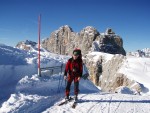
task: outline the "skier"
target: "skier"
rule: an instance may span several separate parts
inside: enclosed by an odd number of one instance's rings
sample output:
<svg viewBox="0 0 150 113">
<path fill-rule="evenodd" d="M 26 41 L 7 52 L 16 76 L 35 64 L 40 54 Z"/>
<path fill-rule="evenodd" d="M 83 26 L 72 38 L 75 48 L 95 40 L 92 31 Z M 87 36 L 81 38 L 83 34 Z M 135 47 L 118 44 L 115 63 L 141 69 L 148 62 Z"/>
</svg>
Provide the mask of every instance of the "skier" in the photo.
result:
<svg viewBox="0 0 150 113">
<path fill-rule="evenodd" d="M 79 82 L 82 75 L 82 61 L 81 50 L 79 49 L 75 49 L 73 52 L 72 58 L 69 59 L 66 65 L 64 75 L 64 79 L 68 81 L 67 82 L 65 93 L 66 97 L 64 98 L 67 100 L 69 100 L 70 88 L 72 81 L 74 81 L 74 88 L 75 100 L 76 102 L 78 98 L 77 95 L 78 97 L 79 87 Z M 68 73 L 68 77 L 67 75 Z"/>
</svg>

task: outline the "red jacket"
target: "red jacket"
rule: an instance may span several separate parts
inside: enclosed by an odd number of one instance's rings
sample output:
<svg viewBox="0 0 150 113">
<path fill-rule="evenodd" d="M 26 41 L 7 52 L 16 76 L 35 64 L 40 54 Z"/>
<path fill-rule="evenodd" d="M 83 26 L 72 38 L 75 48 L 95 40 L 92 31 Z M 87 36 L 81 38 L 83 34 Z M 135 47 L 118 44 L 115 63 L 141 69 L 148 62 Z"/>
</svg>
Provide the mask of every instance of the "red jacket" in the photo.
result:
<svg viewBox="0 0 150 113">
<path fill-rule="evenodd" d="M 72 58 L 69 59 L 66 65 L 65 69 L 64 76 L 67 76 L 67 73 L 69 73 L 69 76 L 81 77 L 82 75 L 82 60 L 79 56 L 79 58 L 75 60 Z"/>
</svg>

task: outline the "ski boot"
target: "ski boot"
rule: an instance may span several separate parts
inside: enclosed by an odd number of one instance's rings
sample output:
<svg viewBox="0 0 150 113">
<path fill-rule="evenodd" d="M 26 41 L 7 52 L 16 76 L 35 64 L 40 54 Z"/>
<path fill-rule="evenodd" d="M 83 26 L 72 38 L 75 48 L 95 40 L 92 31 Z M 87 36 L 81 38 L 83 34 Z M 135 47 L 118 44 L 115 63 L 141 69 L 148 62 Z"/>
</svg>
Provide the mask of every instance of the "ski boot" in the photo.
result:
<svg viewBox="0 0 150 113">
<path fill-rule="evenodd" d="M 77 94 L 76 96 L 75 94 L 75 102 L 77 102 L 78 98 Z"/>
<path fill-rule="evenodd" d="M 65 99 L 67 101 L 69 101 L 70 97 L 69 99 L 69 96 L 66 96 Z"/>
</svg>

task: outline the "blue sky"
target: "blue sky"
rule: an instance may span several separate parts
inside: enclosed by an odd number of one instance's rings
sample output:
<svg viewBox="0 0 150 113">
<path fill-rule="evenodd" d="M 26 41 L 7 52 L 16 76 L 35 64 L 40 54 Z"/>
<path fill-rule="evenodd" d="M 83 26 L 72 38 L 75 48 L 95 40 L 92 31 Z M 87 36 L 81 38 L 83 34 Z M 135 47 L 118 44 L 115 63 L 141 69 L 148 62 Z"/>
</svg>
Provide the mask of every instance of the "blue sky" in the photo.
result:
<svg viewBox="0 0 150 113">
<path fill-rule="evenodd" d="M 124 42 L 124 49 L 127 51 L 134 51 L 138 49 L 150 48 L 150 1 L 148 0 L 0 0 L 0 43 L 3 43 L 7 45 L 14 46 L 20 41 L 28 40 L 37 41 L 38 35 L 38 17 L 41 13 L 41 38 L 43 39 L 49 37 L 52 32 L 60 27 L 64 25 L 69 25 L 75 32 L 79 32 L 87 26 L 92 26 L 96 28 L 100 33 L 105 31 L 108 27 L 113 29 L 115 33 L 121 36 Z"/>
</svg>

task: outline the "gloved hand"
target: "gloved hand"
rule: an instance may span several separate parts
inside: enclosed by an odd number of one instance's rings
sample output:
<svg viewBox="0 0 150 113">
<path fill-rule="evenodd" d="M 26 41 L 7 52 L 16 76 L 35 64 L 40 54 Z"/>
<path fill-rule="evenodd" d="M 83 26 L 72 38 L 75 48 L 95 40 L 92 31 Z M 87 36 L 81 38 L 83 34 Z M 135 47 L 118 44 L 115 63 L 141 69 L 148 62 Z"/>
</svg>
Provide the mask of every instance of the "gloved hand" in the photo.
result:
<svg viewBox="0 0 150 113">
<path fill-rule="evenodd" d="M 64 76 L 64 79 L 67 80 L 67 76 Z"/>
<path fill-rule="evenodd" d="M 81 77 L 78 77 L 78 81 L 80 81 Z"/>
</svg>

